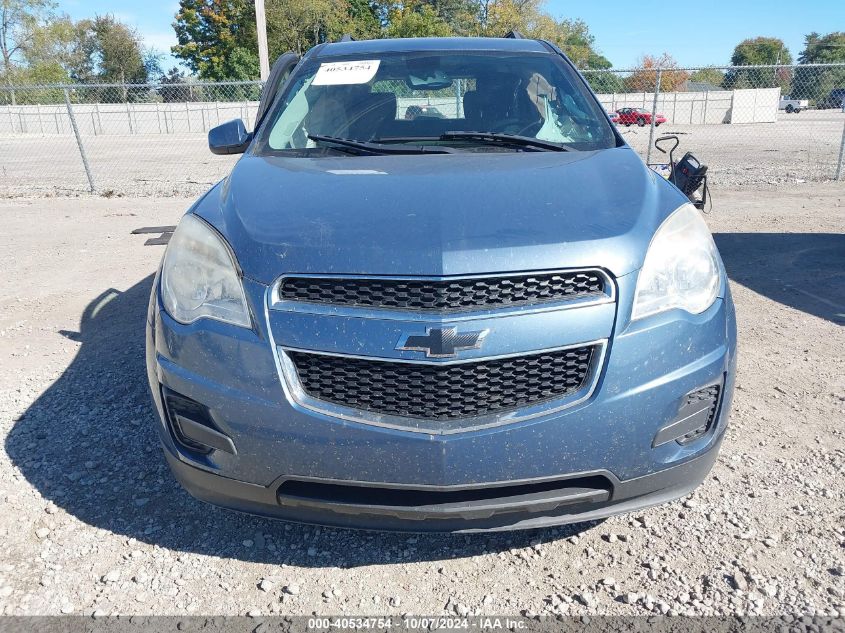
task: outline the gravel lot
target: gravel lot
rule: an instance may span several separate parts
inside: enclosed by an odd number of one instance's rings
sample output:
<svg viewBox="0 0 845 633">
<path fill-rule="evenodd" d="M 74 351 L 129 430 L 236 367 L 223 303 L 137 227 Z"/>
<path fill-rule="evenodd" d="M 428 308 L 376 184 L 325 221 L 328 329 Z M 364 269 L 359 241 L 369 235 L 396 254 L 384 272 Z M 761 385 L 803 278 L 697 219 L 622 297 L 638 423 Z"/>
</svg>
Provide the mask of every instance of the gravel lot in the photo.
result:
<svg viewBox="0 0 845 633">
<path fill-rule="evenodd" d="M 845 121 L 845 114 L 837 110 L 822 110 L 790 115 L 781 113 L 777 123 L 708 125 L 664 124 L 656 130 L 655 136 L 674 133 L 680 135 L 681 143 L 677 159 L 689 150 L 710 167 L 713 182 L 724 188 L 756 188 L 799 181 L 825 181 L 834 178 Z M 169 135 L 105 135 L 84 137 L 84 143 L 97 189 L 101 194 L 174 196 L 199 195 L 228 172 L 237 157 L 214 156 L 208 151 L 205 133 Z M 78 149 L 72 136 L 0 135 L 0 196 L 64 195 L 88 192 L 88 185 Z M 648 144 L 649 128 L 620 126 L 623 136 L 645 158 Z M 652 162 L 666 162 L 666 155 L 653 151 Z"/>
<path fill-rule="evenodd" d="M 474 536 L 377 534 L 302 526 L 238 515 L 195 502 L 175 484 L 159 452 L 143 369 L 143 321 L 152 276 L 163 249 L 143 246 L 145 236 L 129 235 L 136 227 L 174 223 L 189 202 L 183 199 L 15 199 L 0 202 L 4 222 L 0 243 L 5 262 L 0 288 L 0 521 L 0 613 L 11 614 L 422 614 L 688 614 L 845 615 L 845 185 L 832 183 L 795 185 L 762 191 L 718 191 L 710 221 L 731 276 L 740 327 L 740 368 L 732 422 L 714 472 L 692 496 L 669 505 L 592 524 L 530 532 Z"/>
</svg>

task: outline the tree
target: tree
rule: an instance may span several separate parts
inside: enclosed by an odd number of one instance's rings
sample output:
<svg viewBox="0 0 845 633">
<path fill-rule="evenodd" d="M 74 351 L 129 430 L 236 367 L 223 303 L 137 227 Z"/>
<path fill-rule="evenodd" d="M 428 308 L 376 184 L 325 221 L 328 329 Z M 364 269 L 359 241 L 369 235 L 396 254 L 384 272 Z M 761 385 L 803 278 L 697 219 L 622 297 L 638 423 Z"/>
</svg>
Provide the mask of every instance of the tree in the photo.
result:
<svg viewBox="0 0 845 633">
<path fill-rule="evenodd" d="M 147 79 L 147 67 L 145 63 L 142 39 L 136 30 L 120 22 L 113 15 L 95 16 L 94 21 L 87 21 L 88 32 L 83 35 L 83 50 L 86 54 L 88 66 L 93 72 L 93 78 L 102 82 L 145 83 Z"/>
<path fill-rule="evenodd" d="M 589 31 L 587 24 L 581 20 L 571 20 L 565 19 L 556 22 L 554 32 L 550 40 L 559 46 L 564 53 L 580 68 L 601 69 L 609 69 L 612 65 L 608 59 L 596 52 L 594 46 L 595 38 Z"/>
<path fill-rule="evenodd" d="M 743 40 L 735 48 L 731 58 L 731 64 L 735 66 L 766 65 L 792 65 L 792 56 L 781 39 L 770 37 L 757 37 L 757 38 Z"/>
<path fill-rule="evenodd" d="M 725 79 L 725 73 L 717 68 L 703 68 L 693 72 L 689 77 L 689 81 L 712 85 L 716 87 L 721 88 Z"/>
<path fill-rule="evenodd" d="M 625 82 L 627 90 L 631 92 L 654 92 L 657 81 L 657 68 L 661 69 L 660 92 L 674 92 L 682 90 L 686 82 L 689 78 L 689 74 L 685 71 L 678 69 L 678 64 L 667 52 L 658 57 L 647 55 L 642 56 L 637 65 L 639 69 L 630 75 Z"/>
<path fill-rule="evenodd" d="M 17 83 L 30 84 L 63 83 L 70 80 L 71 69 L 79 67 L 84 56 L 79 45 L 80 31 L 79 26 L 66 16 L 54 16 L 50 20 L 34 28 L 28 44 L 22 51 L 20 63 L 10 69 L 8 76 Z"/>
<path fill-rule="evenodd" d="M 187 67 L 204 79 L 215 80 L 241 80 L 258 78 L 257 46 L 254 7 L 252 0 L 180 0 L 173 26 L 179 43 L 171 49 L 173 54 L 184 61 Z"/>
<path fill-rule="evenodd" d="M 0 54 L 2 54 L 3 74 L 9 74 L 15 66 L 20 55 L 33 43 L 33 39 L 38 28 L 46 23 L 56 5 L 52 0 L 0 0 Z"/>
<path fill-rule="evenodd" d="M 788 66 L 792 64 L 792 56 L 781 39 L 769 37 L 759 37 L 751 39 L 746 39 L 735 47 L 731 60 L 733 66 L 778 65 Z M 762 69 L 756 68 L 741 68 L 728 71 L 724 83 L 725 87 L 730 89 L 745 88 L 759 88 L 780 87 L 784 93 L 788 93 L 791 82 L 791 71 L 787 68 Z"/>
<path fill-rule="evenodd" d="M 183 102 L 196 100 L 189 84 L 189 79 L 185 76 L 184 72 L 176 68 L 172 68 L 160 78 L 161 86 L 158 92 L 164 102 Z"/>
<path fill-rule="evenodd" d="M 799 64 L 840 63 L 845 62 L 845 32 L 833 32 L 826 35 L 822 36 L 815 32 L 805 36 L 805 47 L 799 56 Z"/>
<path fill-rule="evenodd" d="M 836 67 L 830 68 L 809 66 L 813 64 L 845 62 L 845 32 L 835 32 L 822 36 L 814 32 L 805 37 L 805 48 L 800 54 L 799 59 L 800 65 L 796 68 L 792 86 L 792 96 L 796 98 L 806 98 L 817 102 L 826 98 L 834 88 L 845 86 L 845 69 Z"/>
<path fill-rule="evenodd" d="M 369 0 L 348 0 L 347 5 L 346 17 L 343 23 L 344 33 L 348 33 L 357 39 L 375 39 L 381 36 L 382 24 L 379 13 L 379 8 L 377 4 Z"/>
<path fill-rule="evenodd" d="M 472 32 L 478 11 L 478 0 L 421 0 L 420 4 L 428 5 L 440 19 L 447 24 L 452 34 L 463 36 Z"/>
<path fill-rule="evenodd" d="M 284 52 L 291 51 L 301 55 L 314 45 L 340 37 L 349 24 L 349 6 L 346 1 L 326 0 L 267 0 L 266 5 L 268 39 L 270 46 L 270 54 L 273 59 Z"/>
<path fill-rule="evenodd" d="M 453 35 L 453 31 L 447 22 L 437 14 L 433 7 L 425 3 L 406 2 L 401 8 L 395 9 L 390 15 L 389 25 L 386 30 L 386 36 L 393 38 L 434 37 L 441 37 Z"/>
</svg>

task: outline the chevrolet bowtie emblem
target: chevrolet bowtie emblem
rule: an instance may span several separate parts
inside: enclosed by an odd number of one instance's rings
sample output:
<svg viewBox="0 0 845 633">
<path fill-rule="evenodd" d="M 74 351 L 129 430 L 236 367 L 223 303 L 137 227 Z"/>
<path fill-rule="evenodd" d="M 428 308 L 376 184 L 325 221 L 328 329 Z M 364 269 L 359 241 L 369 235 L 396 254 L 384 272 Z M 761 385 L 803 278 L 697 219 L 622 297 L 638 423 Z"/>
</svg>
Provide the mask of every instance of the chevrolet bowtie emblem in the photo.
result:
<svg viewBox="0 0 845 633">
<path fill-rule="evenodd" d="M 442 328 L 426 328 L 426 335 L 416 334 L 402 335 L 396 350 L 424 352 L 429 358 L 442 358 L 455 357 L 458 351 L 480 348 L 489 330 L 484 330 L 459 333 L 456 327 L 446 327 Z"/>
</svg>

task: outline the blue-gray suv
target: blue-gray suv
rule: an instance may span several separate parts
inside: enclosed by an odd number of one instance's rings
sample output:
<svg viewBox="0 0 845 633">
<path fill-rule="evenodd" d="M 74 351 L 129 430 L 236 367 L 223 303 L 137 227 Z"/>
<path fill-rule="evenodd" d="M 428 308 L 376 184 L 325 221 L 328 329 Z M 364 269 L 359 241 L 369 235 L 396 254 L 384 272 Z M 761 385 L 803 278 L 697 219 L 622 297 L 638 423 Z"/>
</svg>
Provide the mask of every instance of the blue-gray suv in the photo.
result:
<svg viewBox="0 0 845 633">
<path fill-rule="evenodd" d="M 547 42 L 515 38 L 344 41 L 316 46 L 301 58 L 282 56 L 263 90 L 253 133 L 237 120 L 211 130 L 208 143 L 215 154 L 243 153 L 229 175 L 190 207 L 171 239 L 154 283 L 148 314 L 147 367 L 165 455 L 178 480 L 195 497 L 226 508 L 302 522 L 385 530 L 462 531 L 531 528 L 596 519 L 668 501 L 693 491 L 712 467 L 728 422 L 736 364 L 736 321 L 723 264 L 702 216 L 676 187 L 649 169 L 619 135 L 581 75 L 559 49 Z"/>
</svg>

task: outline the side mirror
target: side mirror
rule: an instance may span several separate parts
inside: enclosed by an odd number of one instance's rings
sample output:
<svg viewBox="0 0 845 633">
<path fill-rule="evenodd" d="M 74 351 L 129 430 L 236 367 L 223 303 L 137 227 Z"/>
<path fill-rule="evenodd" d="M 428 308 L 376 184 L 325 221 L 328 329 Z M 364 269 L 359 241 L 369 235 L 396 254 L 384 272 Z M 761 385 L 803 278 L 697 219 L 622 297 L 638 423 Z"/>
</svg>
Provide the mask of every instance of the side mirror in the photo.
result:
<svg viewBox="0 0 845 633">
<path fill-rule="evenodd" d="M 244 152 L 252 139 L 252 134 L 246 130 L 244 123 L 241 119 L 236 119 L 222 124 L 209 130 L 208 135 L 208 140 L 209 148 L 213 154 L 224 155 L 239 154 Z"/>
</svg>

